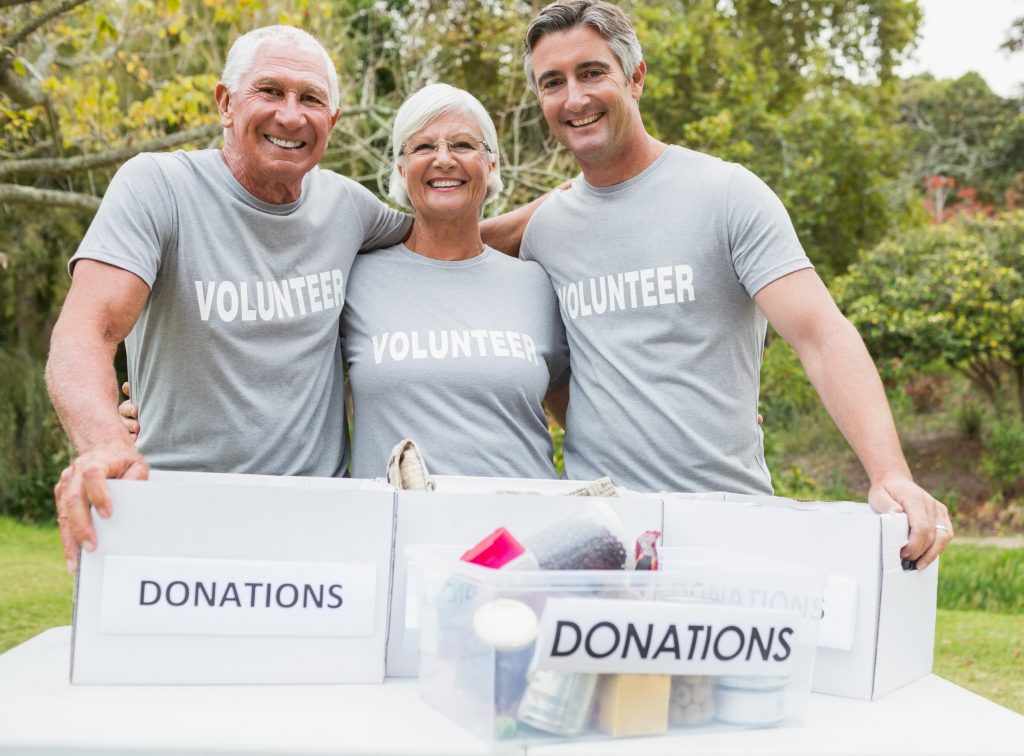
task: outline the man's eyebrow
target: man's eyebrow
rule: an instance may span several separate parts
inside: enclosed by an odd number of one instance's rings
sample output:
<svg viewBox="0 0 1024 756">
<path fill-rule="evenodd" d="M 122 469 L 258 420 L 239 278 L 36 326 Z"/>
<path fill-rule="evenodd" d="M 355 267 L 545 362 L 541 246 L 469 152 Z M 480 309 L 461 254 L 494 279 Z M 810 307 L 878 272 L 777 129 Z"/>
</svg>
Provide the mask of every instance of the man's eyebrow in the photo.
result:
<svg viewBox="0 0 1024 756">
<path fill-rule="evenodd" d="M 576 65 L 575 70 L 579 71 L 584 69 L 597 68 L 604 70 L 612 70 L 612 66 L 609 62 L 601 60 L 591 60 L 587 61 L 584 61 Z"/>
<path fill-rule="evenodd" d="M 537 77 L 538 84 L 550 78 L 560 76 L 563 74 L 559 71 L 553 69 L 544 72 Z"/>
<path fill-rule="evenodd" d="M 313 93 L 325 97 L 327 96 L 327 90 L 323 85 L 313 81 L 301 82 L 297 90 L 304 94 Z M 279 89 L 285 89 L 287 88 L 277 76 L 267 75 L 258 78 L 253 81 L 253 86 L 272 86 Z"/>
</svg>

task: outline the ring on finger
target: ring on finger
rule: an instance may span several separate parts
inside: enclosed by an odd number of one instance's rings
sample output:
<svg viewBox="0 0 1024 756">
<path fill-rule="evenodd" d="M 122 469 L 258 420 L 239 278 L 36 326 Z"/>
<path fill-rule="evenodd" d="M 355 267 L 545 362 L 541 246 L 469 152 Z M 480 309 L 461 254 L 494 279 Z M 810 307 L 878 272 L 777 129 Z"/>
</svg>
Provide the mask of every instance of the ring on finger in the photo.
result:
<svg viewBox="0 0 1024 756">
<path fill-rule="evenodd" d="M 942 531 L 949 532 L 949 528 L 947 526 L 939 524 L 934 525 L 934 527 L 935 531 Z"/>
</svg>

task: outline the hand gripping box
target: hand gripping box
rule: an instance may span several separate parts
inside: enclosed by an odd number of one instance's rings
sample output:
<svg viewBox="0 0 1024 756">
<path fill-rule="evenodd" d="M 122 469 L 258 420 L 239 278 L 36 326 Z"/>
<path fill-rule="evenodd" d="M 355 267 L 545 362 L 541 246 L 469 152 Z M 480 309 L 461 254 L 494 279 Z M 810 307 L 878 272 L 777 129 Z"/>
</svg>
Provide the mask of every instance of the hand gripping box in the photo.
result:
<svg viewBox="0 0 1024 756">
<path fill-rule="evenodd" d="M 820 602 L 824 576 L 804 570 L 779 570 L 762 562 L 674 550 L 667 570 L 546 570 L 490 569 L 458 560 L 457 550 L 415 545 L 408 550 L 420 602 L 420 692 L 423 699 L 484 740 L 539 743 L 607 737 L 672 734 L 712 728 L 757 727 L 801 724 L 809 697 L 819 615 L 812 613 L 750 605 L 744 600 L 768 584 L 811 605 Z"/>
<path fill-rule="evenodd" d="M 71 669 L 72 683 L 117 684 L 193 684 L 382 682 L 394 513 L 394 491 L 366 481 L 313 478 L 154 472 L 150 481 L 108 481 L 114 512 L 108 521 L 94 516 L 98 549 L 82 555 L 75 590 Z"/>
<path fill-rule="evenodd" d="M 586 484 L 580 481 L 434 476 L 435 491 L 398 491 L 394 573 L 387 655 L 387 676 L 416 677 L 418 666 L 418 599 L 415 593 L 415 582 L 409 580 L 406 548 L 411 545 L 451 546 L 461 553 L 499 527 L 505 527 L 514 535 L 523 538 L 567 517 L 585 505 L 589 497 L 563 495 Z M 633 540 L 646 530 L 662 530 L 662 499 L 617 489 L 620 496 L 598 499 L 609 504 Z"/>
<path fill-rule="evenodd" d="M 825 571 L 827 576 L 812 690 L 819 692 L 871 701 L 932 671 L 938 564 L 921 571 L 903 569 L 899 552 L 908 539 L 908 525 L 904 514 L 876 514 L 868 505 L 849 502 L 801 502 L 777 497 L 719 494 L 665 494 L 664 543 L 666 547 L 711 547 Z M 763 597 L 768 606 L 787 599 L 781 595 Z"/>
</svg>

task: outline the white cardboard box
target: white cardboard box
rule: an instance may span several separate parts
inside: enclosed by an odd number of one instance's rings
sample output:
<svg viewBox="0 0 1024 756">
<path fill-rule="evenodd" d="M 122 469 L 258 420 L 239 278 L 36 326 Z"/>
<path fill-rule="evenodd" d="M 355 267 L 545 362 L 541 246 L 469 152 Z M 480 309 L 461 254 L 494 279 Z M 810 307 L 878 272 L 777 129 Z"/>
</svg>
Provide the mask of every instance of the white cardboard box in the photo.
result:
<svg viewBox="0 0 1024 756">
<path fill-rule="evenodd" d="M 94 518 L 99 548 L 93 554 L 83 552 L 76 582 L 71 673 L 72 682 L 92 684 L 190 684 L 382 682 L 383 674 L 394 521 L 394 491 L 366 481 L 193 473 L 154 473 L 150 482 L 108 481 L 115 514 L 108 520 Z"/>
<path fill-rule="evenodd" d="M 903 569 L 899 552 L 907 540 L 908 526 L 905 514 L 875 514 L 868 505 L 848 502 L 801 502 L 775 497 L 720 494 L 667 494 L 664 498 L 664 543 L 666 547 L 708 547 L 743 553 L 825 570 L 828 574 L 812 691 L 871 701 L 932 671 L 938 570 L 937 563 L 922 571 Z"/>
<path fill-rule="evenodd" d="M 394 572 L 387 656 L 387 675 L 398 677 L 416 676 L 418 668 L 418 598 L 407 586 L 409 582 L 406 548 L 411 545 L 454 546 L 460 554 L 500 527 L 505 527 L 516 537 L 524 540 L 548 526 L 567 518 L 586 504 L 588 498 L 559 495 L 583 484 L 578 481 L 434 476 L 437 489 L 433 492 L 398 491 Z M 636 496 L 599 499 L 609 504 L 625 526 L 628 540 L 648 530 L 662 530 L 662 505 L 660 497 Z"/>
</svg>

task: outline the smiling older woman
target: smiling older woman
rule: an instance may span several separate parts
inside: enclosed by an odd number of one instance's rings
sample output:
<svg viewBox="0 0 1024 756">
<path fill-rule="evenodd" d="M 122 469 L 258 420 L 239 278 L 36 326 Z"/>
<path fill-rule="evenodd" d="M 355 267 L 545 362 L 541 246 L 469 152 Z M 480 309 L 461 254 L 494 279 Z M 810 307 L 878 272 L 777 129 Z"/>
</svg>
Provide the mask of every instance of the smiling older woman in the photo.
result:
<svg viewBox="0 0 1024 756">
<path fill-rule="evenodd" d="M 517 477 L 553 477 L 552 447 L 542 403 L 548 391 L 568 382 L 568 351 L 553 289 L 540 266 L 506 256 L 482 243 L 479 224 L 483 205 L 502 190 L 494 123 L 478 100 L 465 91 L 439 83 L 416 91 L 398 110 L 393 129 L 393 169 L 389 194 L 397 203 L 414 208 L 417 217 L 412 234 L 405 243 L 358 257 L 350 273 L 342 322 L 343 348 L 355 409 L 352 473 L 356 478 L 381 476 L 392 447 L 406 436 L 417 440 L 433 473 Z"/>
</svg>

